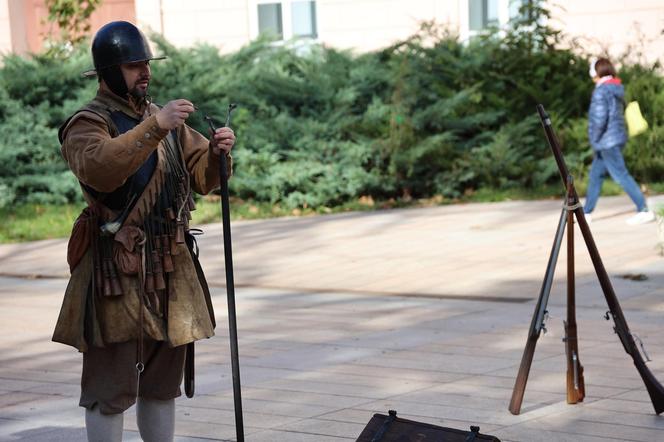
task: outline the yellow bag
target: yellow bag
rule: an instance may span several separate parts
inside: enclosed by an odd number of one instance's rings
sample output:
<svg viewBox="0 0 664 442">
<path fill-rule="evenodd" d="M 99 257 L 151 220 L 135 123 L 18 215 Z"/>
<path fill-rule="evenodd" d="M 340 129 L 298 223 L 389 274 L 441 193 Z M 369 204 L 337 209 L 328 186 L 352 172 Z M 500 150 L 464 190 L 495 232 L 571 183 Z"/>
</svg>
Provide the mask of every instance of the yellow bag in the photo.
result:
<svg viewBox="0 0 664 442">
<path fill-rule="evenodd" d="M 642 133 L 648 129 L 648 123 L 642 115 L 640 109 L 639 105 L 637 101 L 633 101 L 626 105 L 625 112 L 625 118 L 627 126 L 629 136 L 632 137 L 636 136 Z"/>
</svg>

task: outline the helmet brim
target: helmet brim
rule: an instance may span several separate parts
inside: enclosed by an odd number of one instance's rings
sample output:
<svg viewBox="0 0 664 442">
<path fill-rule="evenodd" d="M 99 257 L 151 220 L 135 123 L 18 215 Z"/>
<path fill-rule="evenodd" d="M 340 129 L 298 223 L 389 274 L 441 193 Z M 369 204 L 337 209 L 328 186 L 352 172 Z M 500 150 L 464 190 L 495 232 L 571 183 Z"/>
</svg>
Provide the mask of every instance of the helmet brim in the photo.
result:
<svg viewBox="0 0 664 442">
<path fill-rule="evenodd" d="M 82 72 L 81 76 L 87 78 L 96 77 L 97 75 L 97 70 L 95 69 L 90 69 L 83 72 Z M 162 56 L 160 57 L 153 57 L 147 60 L 148 61 L 159 60 L 163 60 L 168 58 L 166 56 Z M 133 62 L 143 61 L 147 61 L 145 60 L 137 60 Z M 133 63 L 131 62 L 126 62 L 129 63 Z M 125 64 L 127 63 L 122 63 Z"/>
</svg>

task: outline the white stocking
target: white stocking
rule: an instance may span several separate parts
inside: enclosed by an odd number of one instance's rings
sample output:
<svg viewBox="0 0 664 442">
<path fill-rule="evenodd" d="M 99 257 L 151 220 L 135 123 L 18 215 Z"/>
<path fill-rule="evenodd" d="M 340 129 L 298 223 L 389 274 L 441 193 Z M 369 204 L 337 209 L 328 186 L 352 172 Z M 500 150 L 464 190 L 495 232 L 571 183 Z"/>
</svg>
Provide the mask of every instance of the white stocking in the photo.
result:
<svg viewBox="0 0 664 442">
<path fill-rule="evenodd" d="M 123 431 L 123 419 L 124 415 L 122 413 L 116 414 L 102 414 L 99 410 L 99 406 L 92 409 L 86 409 L 85 418 L 88 442 L 121 442 Z"/>
<path fill-rule="evenodd" d="M 175 412 L 175 400 L 159 400 L 138 398 L 137 405 L 137 423 L 141 437 L 146 442 L 170 442 L 174 440 Z"/>
</svg>

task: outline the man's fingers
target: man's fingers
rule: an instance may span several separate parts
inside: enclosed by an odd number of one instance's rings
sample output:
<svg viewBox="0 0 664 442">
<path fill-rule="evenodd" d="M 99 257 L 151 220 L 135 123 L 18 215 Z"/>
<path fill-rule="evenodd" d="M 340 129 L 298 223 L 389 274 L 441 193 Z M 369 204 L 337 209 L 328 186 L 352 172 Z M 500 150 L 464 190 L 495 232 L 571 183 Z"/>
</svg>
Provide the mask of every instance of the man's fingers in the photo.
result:
<svg viewBox="0 0 664 442">
<path fill-rule="evenodd" d="M 218 140 L 227 139 L 234 139 L 235 137 L 233 131 L 230 129 L 225 127 L 223 128 L 217 129 L 217 130 L 214 135 L 214 138 Z"/>
<path fill-rule="evenodd" d="M 184 99 L 178 99 L 173 101 L 179 105 L 184 105 L 189 106 L 193 109 L 194 108 L 193 103 L 188 100 Z"/>
<path fill-rule="evenodd" d="M 182 104 L 183 105 L 178 105 L 176 108 L 177 111 L 187 113 L 187 115 L 193 112 L 194 112 L 194 110 L 193 106 Z"/>
<path fill-rule="evenodd" d="M 174 111 L 191 113 L 195 111 L 193 104 L 189 101 L 185 99 L 178 99 L 170 102 L 171 106 Z"/>
<path fill-rule="evenodd" d="M 220 140 L 214 145 L 216 146 L 220 146 L 231 147 L 235 144 L 235 140 Z"/>
<path fill-rule="evenodd" d="M 214 147 L 213 148 L 213 153 L 216 155 L 221 155 L 222 151 L 225 154 L 230 152 L 231 148 L 231 146 L 227 146 L 219 145 Z"/>
<path fill-rule="evenodd" d="M 220 155 L 222 151 L 225 153 L 229 153 L 233 147 L 235 143 L 235 138 L 233 134 L 225 133 L 222 134 L 216 133 L 213 139 L 213 151 L 216 155 Z"/>
<path fill-rule="evenodd" d="M 223 127 L 216 129 L 212 135 L 213 152 L 217 155 L 219 155 L 223 152 L 225 153 L 229 153 L 234 145 L 236 140 L 235 135 L 232 129 L 227 127 Z"/>
<path fill-rule="evenodd" d="M 233 142 L 235 139 L 235 137 L 233 136 L 221 136 L 215 135 L 214 138 L 217 142 L 222 142 L 229 141 Z"/>
<path fill-rule="evenodd" d="M 235 143 L 235 139 L 233 138 L 225 138 L 221 139 L 217 138 L 214 138 L 214 144 L 219 144 L 224 143 L 222 144 L 232 145 Z"/>
</svg>

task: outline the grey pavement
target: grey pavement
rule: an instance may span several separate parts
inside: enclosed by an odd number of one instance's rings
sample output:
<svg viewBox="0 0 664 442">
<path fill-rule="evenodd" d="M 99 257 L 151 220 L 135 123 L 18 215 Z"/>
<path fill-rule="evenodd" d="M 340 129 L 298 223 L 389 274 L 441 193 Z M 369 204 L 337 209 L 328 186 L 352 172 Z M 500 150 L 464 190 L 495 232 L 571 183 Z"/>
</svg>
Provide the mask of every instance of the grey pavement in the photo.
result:
<svg viewBox="0 0 664 442">
<path fill-rule="evenodd" d="M 566 312 L 565 283 L 566 255 L 562 249 L 549 305 L 548 333 L 539 338 L 520 416 L 511 415 L 507 409 L 561 208 L 561 200 L 458 205 L 309 217 L 233 222 L 233 242 L 244 419 L 246 441 L 318 442 L 355 440 L 374 413 L 396 409 L 401 417 L 465 430 L 473 424 L 505 441 L 575 441 L 664 440 L 664 417 L 655 415 L 643 382 L 604 315 L 607 307 L 580 234 L 576 231 L 576 273 L 580 360 L 585 369 L 586 400 L 574 406 L 565 401 L 565 352 L 561 340 Z M 85 441 L 84 414 L 78 403 L 81 355 L 71 348 L 49 341 L 66 285 L 66 239 L 0 245 L 0 441 Z M 648 365 L 657 378 L 664 381 L 664 260 L 657 249 L 656 223 L 629 227 L 624 222 L 633 208 L 627 197 L 602 197 L 591 229 L 632 331 L 642 339 L 652 360 Z M 177 399 L 177 441 L 235 440 L 235 430 L 220 225 L 207 225 L 199 239 L 202 263 L 210 281 L 217 318 L 217 336 L 197 344 L 196 397 Z M 125 441 L 139 440 L 133 407 L 125 417 Z"/>
</svg>

